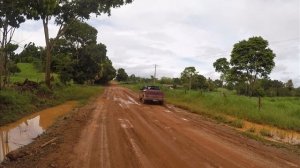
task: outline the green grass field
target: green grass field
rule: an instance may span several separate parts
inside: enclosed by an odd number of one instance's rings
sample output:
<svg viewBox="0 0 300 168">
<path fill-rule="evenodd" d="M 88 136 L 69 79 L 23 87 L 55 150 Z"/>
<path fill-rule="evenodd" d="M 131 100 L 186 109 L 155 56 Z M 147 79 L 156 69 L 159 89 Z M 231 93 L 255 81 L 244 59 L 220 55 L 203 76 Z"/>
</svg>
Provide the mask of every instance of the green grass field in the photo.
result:
<svg viewBox="0 0 300 168">
<path fill-rule="evenodd" d="M 20 68 L 21 72 L 11 76 L 11 82 L 23 82 L 27 77 L 27 79 L 32 81 L 39 82 L 43 80 L 44 80 L 44 73 L 38 72 L 35 68 L 33 64 L 27 63 L 19 63 L 16 65 Z"/>
<path fill-rule="evenodd" d="M 214 92 L 186 91 L 182 90 L 174 90 L 163 88 L 163 90 L 166 96 L 166 101 L 173 104 L 187 109 L 193 112 L 209 116 L 214 118 L 221 115 L 229 115 L 241 119 L 261 124 L 265 124 L 285 129 L 300 131 L 300 97 L 266 97 L 262 98 L 262 107 L 259 112 L 258 105 L 258 98 L 252 97 L 240 96 L 235 94 L 235 92 L 225 90 Z M 143 85 L 129 85 L 129 87 L 135 90 L 137 90 Z M 223 91 L 226 95 L 224 97 Z"/>
</svg>

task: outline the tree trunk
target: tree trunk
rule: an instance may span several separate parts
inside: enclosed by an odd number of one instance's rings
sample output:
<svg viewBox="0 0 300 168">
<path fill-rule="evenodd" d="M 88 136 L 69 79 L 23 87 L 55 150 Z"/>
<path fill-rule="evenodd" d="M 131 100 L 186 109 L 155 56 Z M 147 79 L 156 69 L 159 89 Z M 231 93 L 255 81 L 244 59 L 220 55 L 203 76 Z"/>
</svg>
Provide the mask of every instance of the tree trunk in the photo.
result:
<svg viewBox="0 0 300 168">
<path fill-rule="evenodd" d="M 44 20 L 43 18 L 43 23 L 44 31 L 46 46 L 46 57 L 45 74 L 45 82 L 48 88 L 50 88 L 51 87 L 50 74 L 51 59 L 50 42 L 49 35 L 48 22 L 48 18 L 47 16 Z"/>
<path fill-rule="evenodd" d="M 0 90 L 2 90 L 2 75 L 4 71 L 3 72 L 3 68 L 4 66 L 3 67 L 4 61 L 3 56 L 2 47 L 0 47 Z"/>
<path fill-rule="evenodd" d="M 191 90 L 192 84 L 192 77 L 190 77 L 189 84 L 189 90 Z"/>
</svg>

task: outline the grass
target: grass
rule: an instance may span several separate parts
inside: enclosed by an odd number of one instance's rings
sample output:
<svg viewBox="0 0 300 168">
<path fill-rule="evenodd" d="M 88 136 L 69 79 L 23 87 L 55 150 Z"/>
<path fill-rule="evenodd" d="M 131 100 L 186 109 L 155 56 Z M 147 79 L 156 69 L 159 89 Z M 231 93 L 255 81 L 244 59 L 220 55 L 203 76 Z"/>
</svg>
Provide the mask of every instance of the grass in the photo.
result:
<svg viewBox="0 0 300 168">
<path fill-rule="evenodd" d="M 39 82 L 43 80 L 44 80 L 44 73 L 40 72 L 38 72 L 35 68 L 33 64 L 29 63 L 19 63 L 16 65 L 20 68 L 21 72 L 11 76 L 11 82 L 23 82 L 27 77 L 27 79 L 32 81 Z"/>
<path fill-rule="evenodd" d="M 173 89 L 162 88 L 165 94 L 166 101 L 175 105 L 189 110 L 193 112 L 208 116 L 212 118 L 220 118 L 220 120 L 225 120 L 219 116 L 226 115 L 232 116 L 241 120 L 245 120 L 256 123 L 261 124 L 265 124 L 273 126 L 284 129 L 300 131 L 300 97 L 268 97 L 262 98 L 262 107 L 259 112 L 258 105 L 258 98 L 252 97 L 241 96 L 237 95 L 234 91 L 223 90 L 219 90 L 215 92 L 189 91 Z M 127 87 L 137 91 L 142 85 L 127 85 Z"/>
<path fill-rule="evenodd" d="M 237 128 L 243 128 L 244 126 L 244 124 L 242 120 L 238 119 L 236 120 L 232 120 L 234 121 L 229 122 L 229 126 L 230 125 Z"/>
<path fill-rule="evenodd" d="M 46 86 L 42 85 L 39 89 L 34 92 L 20 92 L 14 89 L 10 88 L 5 89 L 0 91 L 0 126 L 17 120 L 27 115 L 45 108 L 57 105 L 67 101 L 73 100 L 78 101 L 81 105 L 86 103 L 89 99 L 91 97 L 101 94 L 104 90 L 104 88 L 99 86 L 92 86 L 74 85 L 68 86 L 54 85 L 53 90 L 49 90 Z M 33 81 L 40 82 L 44 77 L 44 73 L 40 73 L 34 68 L 33 64 L 25 63 L 19 63 L 18 66 L 21 70 L 21 72 L 11 77 L 11 82 L 23 82 L 27 78 Z M 46 93 L 47 96 L 39 96 L 39 92 Z"/>
<path fill-rule="evenodd" d="M 259 131 L 259 132 L 262 136 L 269 137 L 273 137 L 273 136 L 270 130 L 266 129 L 265 130 L 264 128 Z"/>
<path fill-rule="evenodd" d="M 26 92 L 20 93 L 17 91 L 12 89 L 8 89 L 0 91 L 0 126 L 17 120 L 25 116 L 43 109 L 53 106 L 58 105 L 64 102 L 72 100 L 78 101 L 82 105 L 86 103 L 89 99 L 91 97 L 98 95 L 102 93 L 105 87 L 97 86 L 87 86 L 73 85 L 66 87 L 58 88 L 54 89 L 50 97 L 46 98 L 42 98 L 30 92 Z"/>
</svg>

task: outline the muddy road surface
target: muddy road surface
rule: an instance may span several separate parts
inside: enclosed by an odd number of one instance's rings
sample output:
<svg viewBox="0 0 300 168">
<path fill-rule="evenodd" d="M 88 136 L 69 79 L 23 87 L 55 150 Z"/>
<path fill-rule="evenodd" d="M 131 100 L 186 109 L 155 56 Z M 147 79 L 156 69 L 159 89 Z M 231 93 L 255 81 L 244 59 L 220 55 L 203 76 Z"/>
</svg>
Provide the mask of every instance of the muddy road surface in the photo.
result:
<svg viewBox="0 0 300 168">
<path fill-rule="evenodd" d="M 116 86 L 112 86 L 107 88 L 102 96 L 89 105 L 94 108 L 86 108 L 86 112 L 84 116 L 89 118 L 84 125 L 76 134 L 72 135 L 72 131 L 67 132 L 75 138 L 72 142 L 66 138 L 64 142 L 49 154 L 45 155 L 35 163 L 37 167 L 43 167 L 47 166 L 52 167 L 89 168 L 189 168 L 212 167 L 270 167 L 274 168 L 279 167 L 300 167 L 300 156 L 286 150 L 264 145 L 260 142 L 242 136 L 234 130 L 228 127 L 208 120 L 200 116 L 175 107 L 170 105 L 163 106 L 151 104 L 142 104 L 138 101 L 137 94 L 125 88 Z M 60 157 L 56 160 L 54 156 Z M 63 146 L 69 145 L 69 148 Z M 48 160 L 49 164 L 45 165 Z"/>
</svg>

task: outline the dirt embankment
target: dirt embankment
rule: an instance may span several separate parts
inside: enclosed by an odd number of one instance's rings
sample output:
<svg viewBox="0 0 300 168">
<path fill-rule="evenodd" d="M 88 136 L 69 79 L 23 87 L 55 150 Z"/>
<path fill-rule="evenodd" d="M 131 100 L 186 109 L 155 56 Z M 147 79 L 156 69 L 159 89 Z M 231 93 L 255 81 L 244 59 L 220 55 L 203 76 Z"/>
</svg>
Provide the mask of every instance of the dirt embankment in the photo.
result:
<svg viewBox="0 0 300 168">
<path fill-rule="evenodd" d="M 27 146 L 14 154 L 24 155 L 15 161 L 11 161 L 3 163 L 3 167 L 71 167 L 86 168 L 90 167 L 101 168 L 129 168 L 142 167 L 151 168 L 156 167 L 171 168 L 226 167 L 300 167 L 300 156 L 283 149 L 278 149 L 244 137 L 232 129 L 204 119 L 202 117 L 171 106 L 148 105 L 144 105 L 138 102 L 136 94 L 127 89 L 119 87 L 108 87 L 103 95 L 83 108 L 73 112 L 67 117 L 62 119 L 45 134 L 37 139 L 32 145 Z"/>
</svg>

